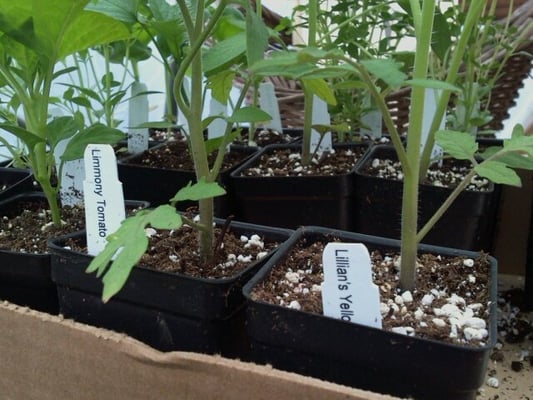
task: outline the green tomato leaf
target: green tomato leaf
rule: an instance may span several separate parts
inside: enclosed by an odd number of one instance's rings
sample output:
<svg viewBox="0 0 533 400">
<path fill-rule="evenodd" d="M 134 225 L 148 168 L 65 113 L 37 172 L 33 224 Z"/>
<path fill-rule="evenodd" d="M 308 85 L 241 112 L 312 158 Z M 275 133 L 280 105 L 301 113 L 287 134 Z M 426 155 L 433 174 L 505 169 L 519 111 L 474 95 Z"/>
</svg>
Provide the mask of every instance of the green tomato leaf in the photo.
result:
<svg viewBox="0 0 533 400">
<path fill-rule="evenodd" d="M 209 154 L 216 150 L 220 147 L 223 142 L 231 143 L 235 138 L 239 136 L 239 131 L 237 130 L 233 130 L 227 137 L 223 136 L 218 137 L 209 139 L 205 141 L 205 145 L 206 151 Z"/>
<path fill-rule="evenodd" d="M 516 138 L 525 136 L 525 131 L 523 125 L 519 124 L 516 124 L 513 128 L 512 134 L 511 136 L 512 138 Z"/>
<path fill-rule="evenodd" d="M 233 113 L 227 120 L 232 123 L 257 122 L 271 121 L 272 117 L 269 114 L 262 110 L 256 107 L 250 106 L 246 107 L 243 107 L 236 110 Z"/>
<path fill-rule="evenodd" d="M 246 36 L 244 32 L 236 35 L 217 43 L 203 53 L 203 62 L 205 73 L 208 74 L 230 63 L 246 52 Z"/>
<path fill-rule="evenodd" d="M 262 18 L 251 8 L 250 2 L 246 2 L 246 54 L 249 66 L 257 61 L 264 58 L 264 53 L 268 47 L 269 32 Z"/>
<path fill-rule="evenodd" d="M 122 289 L 133 268 L 139 261 L 148 248 L 149 242 L 145 229 L 150 225 L 157 229 L 178 229 L 182 224 L 181 217 L 171 205 L 163 205 L 151 210 L 142 210 L 123 221 L 118 230 L 107 237 L 108 243 L 102 252 L 93 258 L 86 271 L 88 273 L 96 272 L 98 277 L 103 276 L 104 287 L 102 296 L 104 303 Z"/>
<path fill-rule="evenodd" d="M 383 81 L 388 85 L 393 88 L 402 86 L 406 80 L 407 76 L 401 69 L 402 65 L 394 60 L 390 59 L 374 59 L 370 60 L 364 60 L 360 63 L 372 74 Z"/>
<path fill-rule="evenodd" d="M 146 251 L 148 247 L 149 241 L 144 230 L 137 230 L 132 232 L 128 244 L 120 248 L 120 251 L 116 253 L 116 257 L 111 266 L 102 279 L 103 285 L 102 302 L 106 302 L 123 288 L 132 270 Z"/>
<path fill-rule="evenodd" d="M 95 4 L 91 2 L 86 8 L 85 10 L 96 11 L 114 18 L 120 21 L 133 25 L 137 20 L 137 12 L 140 4 L 140 0 L 100 0 Z"/>
<path fill-rule="evenodd" d="M 213 98 L 222 104 L 227 104 L 228 99 L 233 86 L 234 79 L 236 74 L 235 71 L 229 70 L 224 70 L 212 75 L 208 78 L 207 87 L 211 89 Z"/>
<path fill-rule="evenodd" d="M 227 192 L 215 182 L 206 183 L 205 177 L 201 177 L 197 183 L 193 184 L 191 182 L 185 187 L 179 190 L 176 194 L 170 201 L 173 202 L 177 202 L 187 200 L 196 201 L 209 198 L 220 196 L 225 194 Z"/>
<path fill-rule="evenodd" d="M 78 120 L 71 116 L 61 116 L 53 119 L 47 126 L 47 136 L 51 147 L 53 150 L 61 140 L 66 139 L 72 136 L 78 132 L 82 127 Z"/>
<path fill-rule="evenodd" d="M 462 132 L 447 130 L 443 130 L 435 132 L 435 141 L 443 148 L 445 152 L 449 154 L 456 159 L 463 160 L 471 160 L 474 156 L 478 149 L 478 145 L 472 135 Z"/>
<path fill-rule="evenodd" d="M 33 150 L 36 144 L 45 142 L 44 139 L 30 132 L 23 128 L 9 124 L 5 123 L 4 124 L 0 124 L 0 128 L 5 130 L 12 134 L 21 140 L 29 149 Z"/>
<path fill-rule="evenodd" d="M 496 157 L 496 160 L 503 163 L 509 167 L 514 169 L 518 169 L 533 170 L 533 157 L 528 157 L 522 154 L 518 153 L 506 153 Z"/>
<path fill-rule="evenodd" d="M 303 79 L 302 81 L 306 88 L 312 92 L 312 93 L 320 98 L 330 105 L 336 105 L 337 103 L 334 92 L 329 86 L 327 82 L 323 79 Z"/>
<path fill-rule="evenodd" d="M 168 205 L 162 205 L 153 210 L 145 216 L 144 221 L 154 228 L 157 229 L 164 229 L 168 230 L 175 229 L 182 225 L 181 215 L 177 213 L 175 207 Z"/>
<path fill-rule="evenodd" d="M 119 141 L 125 139 L 125 134 L 121 131 L 98 123 L 81 131 L 69 141 L 61 158 L 62 161 L 69 161 L 82 158 L 85 149 L 88 144 L 115 144 Z"/>
<path fill-rule="evenodd" d="M 521 180 L 515 171 L 509 168 L 504 163 L 496 161 L 485 161 L 480 164 L 476 165 L 474 169 L 477 174 L 490 180 L 495 183 L 504 184 L 520 187 L 521 185 Z"/>
</svg>

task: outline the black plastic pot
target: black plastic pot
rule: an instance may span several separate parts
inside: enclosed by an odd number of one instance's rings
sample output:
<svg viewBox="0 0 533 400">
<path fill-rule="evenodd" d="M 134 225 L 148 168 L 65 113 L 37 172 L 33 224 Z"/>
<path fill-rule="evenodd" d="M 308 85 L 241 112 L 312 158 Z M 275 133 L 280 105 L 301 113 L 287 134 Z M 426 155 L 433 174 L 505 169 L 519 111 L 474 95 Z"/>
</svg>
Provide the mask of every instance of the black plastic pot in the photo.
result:
<svg viewBox="0 0 533 400">
<path fill-rule="evenodd" d="M 381 236 L 398 239 L 400 235 L 400 229 L 403 183 L 397 180 L 379 178 L 363 173 L 364 168 L 376 158 L 397 160 L 396 154 L 392 146 L 375 146 L 366 155 L 356 170 L 355 189 L 355 206 L 353 231 L 371 235 Z M 500 192 L 499 188 L 491 184 L 489 190 L 480 192 L 472 191 L 463 191 L 434 227 L 423 240 L 424 243 L 476 251 L 481 250 L 490 251 L 492 243 Z M 451 189 L 424 184 L 419 187 L 419 227 L 423 226 L 451 193 Z"/>
<path fill-rule="evenodd" d="M 31 170 L 7 167 L 0 167 L 0 200 L 4 200 L 17 194 L 33 190 L 33 176 L 30 171 Z"/>
<path fill-rule="evenodd" d="M 51 279 L 50 268 L 50 254 L 39 254 L 23 253 L 4 249 L 0 249 L 0 299 L 9 301 L 19 305 L 26 306 L 36 310 L 53 314 L 57 314 L 59 310 L 56 287 Z M 0 210 L 2 217 L 20 214 L 22 202 L 46 202 L 44 195 L 40 192 L 29 192 L 16 195 L 4 200 L 0 201 Z"/>
<path fill-rule="evenodd" d="M 118 169 L 119 179 L 123 185 L 124 194 L 125 198 L 141 200 L 146 200 L 153 206 L 167 204 L 179 189 L 186 186 L 190 182 L 196 182 L 196 176 L 194 171 L 190 170 L 180 170 L 161 168 L 155 168 L 141 165 L 137 163 L 142 159 L 142 155 L 135 155 L 123 159 L 118 162 Z M 224 196 L 215 197 L 215 214 L 221 218 L 225 218 L 233 213 L 230 208 L 231 204 L 231 193 Z M 243 153 L 245 158 L 257 151 L 256 147 L 236 146 L 232 146 L 231 151 Z M 230 172 L 241 164 L 237 164 L 231 168 L 220 173 L 219 180 L 220 185 L 227 189 L 229 176 Z M 197 205 L 195 202 L 181 202 L 177 204 L 178 210 L 185 210 L 189 207 Z M 164 143 L 153 148 L 153 150 L 166 145 Z"/>
<path fill-rule="evenodd" d="M 312 224 L 349 230 L 353 227 L 352 204 L 354 200 L 354 171 L 343 175 L 327 176 L 269 177 L 261 176 L 255 177 L 241 176 L 242 172 L 258 163 L 262 154 L 269 154 L 277 150 L 289 148 L 296 152 L 301 150 L 301 145 L 297 144 L 289 145 L 269 145 L 251 158 L 230 174 L 230 189 L 235 197 L 235 214 L 237 219 L 252 223 L 283 227 L 294 229 L 300 226 Z M 334 146 L 335 149 L 348 148 L 359 149 L 364 152 L 369 145 L 363 144 L 340 144 Z"/>
<path fill-rule="evenodd" d="M 244 287 L 243 292 L 249 300 L 247 315 L 247 328 L 252 341 L 253 361 L 271 365 L 276 368 L 377 392 L 426 400 L 475 400 L 477 390 L 483 382 L 490 353 L 497 340 L 496 323 L 497 270 L 496 260 L 492 259 L 490 322 L 489 331 L 489 343 L 482 348 L 456 345 L 399 334 L 319 315 L 256 301 L 250 295 L 254 287 L 261 284 L 278 262 L 285 258 L 288 252 L 300 238 L 305 237 L 309 242 L 319 239 L 338 237 L 344 242 L 361 242 L 371 249 L 398 249 L 399 241 L 315 227 L 305 227 L 298 230 L 285 242 L 252 280 Z M 419 251 L 449 255 L 465 255 L 472 257 L 475 253 L 432 246 L 421 245 Z"/>
<path fill-rule="evenodd" d="M 58 314 L 59 308 L 57 289 L 51 278 L 51 256 L 47 253 L 24 253 L 0 248 L 0 299 L 9 301 L 19 305 L 27 306 L 33 309 L 53 314 Z M 43 192 L 25 192 L 0 201 L 0 211 L 1 215 L 13 216 L 19 214 L 26 203 L 40 203 L 46 208 L 48 204 Z M 147 203 L 131 201 L 125 203 L 132 207 L 146 207 Z"/>
<path fill-rule="evenodd" d="M 84 240 L 84 232 L 74 234 L 51 241 L 49 247 L 52 254 L 52 277 L 58 288 L 61 313 L 66 317 L 82 322 L 126 333 L 162 351 L 179 350 L 244 357 L 247 349 L 244 334 L 244 298 L 241 292 L 243 285 L 253 276 L 268 257 L 254 263 L 237 275 L 229 278 L 213 279 L 196 278 L 178 274 L 155 271 L 141 266 L 134 268 L 124 288 L 106 304 L 101 301 L 102 287 L 101 279 L 84 272 L 93 257 L 63 247 L 68 239 Z M 269 241 L 284 242 L 292 232 L 286 230 L 234 222 L 230 225 L 233 233 L 249 235 L 255 233 Z"/>
</svg>

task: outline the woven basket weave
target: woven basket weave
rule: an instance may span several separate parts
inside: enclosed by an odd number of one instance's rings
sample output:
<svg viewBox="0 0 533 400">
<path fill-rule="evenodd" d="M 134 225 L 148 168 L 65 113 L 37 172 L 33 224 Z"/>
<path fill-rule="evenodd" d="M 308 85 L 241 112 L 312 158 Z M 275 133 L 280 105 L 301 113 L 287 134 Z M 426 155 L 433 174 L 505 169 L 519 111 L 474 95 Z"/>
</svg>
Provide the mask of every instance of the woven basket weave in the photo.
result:
<svg viewBox="0 0 533 400">
<path fill-rule="evenodd" d="M 529 37 L 516 54 L 507 59 L 501 75 L 494 86 L 491 93 L 491 101 L 488 108 L 493 117 L 492 121 L 482 128 L 496 131 L 503 129 L 503 123 L 509 116 L 509 109 L 515 105 L 519 89 L 523 86 L 523 82 L 531 71 L 532 67 L 533 43 L 533 29 L 530 29 L 530 34 L 525 36 Z M 298 82 L 279 77 L 271 77 L 266 79 L 273 83 L 279 104 L 282 123 L 283 127 L 301 128 L 303 124 L 304 97 L 301 87 Z M 410 88 L 404 88 L 390 94 L 387 98 L 386 102 L 400 134 L 406 134 L 408 125 L 408 116 L 410 100 Z M 521 4 L 512 15 L 510 23 L 520 29 L 524 29 L 533 19 L 533 0 L 516 0 L 515 5 Z M 482 59 L 486 59 L 494 54 L 494 49 L 487 49 Z"/>
</svg>

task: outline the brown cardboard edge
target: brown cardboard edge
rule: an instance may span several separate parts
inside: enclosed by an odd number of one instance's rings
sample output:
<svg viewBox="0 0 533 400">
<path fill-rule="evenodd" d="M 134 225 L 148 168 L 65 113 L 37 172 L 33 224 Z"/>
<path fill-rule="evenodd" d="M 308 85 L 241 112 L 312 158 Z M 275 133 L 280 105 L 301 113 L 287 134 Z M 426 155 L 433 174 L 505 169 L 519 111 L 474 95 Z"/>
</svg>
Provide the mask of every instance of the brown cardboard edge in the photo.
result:
<svg viewBox="0 0 533 400">
<path fill-rule="evenodd" d="M 138 399 L 200 399 L 236 400 L 263 399 L 290 400 L 295 399 L 391 400 L 395 398 L 343 386 L 273 369 L 269 367 L 227 359 L 217 356 L 180 352 L 162 353 L 127 336 L 67 320 L 4 302 L 0 304 L 0 391 L 3 399 L 18 400 L 37 399 L 41 400 L 82 398 L 86 400 L 125 399 L 131 400 Z"/>
</svg>

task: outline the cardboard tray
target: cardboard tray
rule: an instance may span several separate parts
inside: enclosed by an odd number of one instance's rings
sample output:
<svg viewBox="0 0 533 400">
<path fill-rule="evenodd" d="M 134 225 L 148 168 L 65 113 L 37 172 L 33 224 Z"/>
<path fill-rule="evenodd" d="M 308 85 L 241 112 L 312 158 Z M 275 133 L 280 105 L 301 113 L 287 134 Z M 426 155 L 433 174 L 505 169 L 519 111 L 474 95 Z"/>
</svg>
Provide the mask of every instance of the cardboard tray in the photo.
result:
<svg viewBox="0 0 533 400">
<path fill-rule="evenodd" d="M 0 391 L 3 399 L 18 400 L 38 399 L 42 400 L 73 399 L 94 400 L 199 399 L 237 400 L 262 399 L 291 400 L 297 399 L 320 400 L 391 400 L 395 398 L 346 387 L 258 365 L 202 354 L 179 352 L 162 353 L 127 336 L 67 320 L 4 302 L 0 304 Z"/>
</svg>

